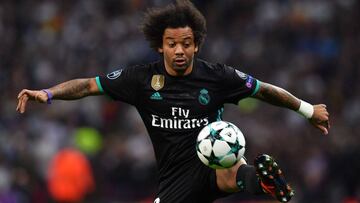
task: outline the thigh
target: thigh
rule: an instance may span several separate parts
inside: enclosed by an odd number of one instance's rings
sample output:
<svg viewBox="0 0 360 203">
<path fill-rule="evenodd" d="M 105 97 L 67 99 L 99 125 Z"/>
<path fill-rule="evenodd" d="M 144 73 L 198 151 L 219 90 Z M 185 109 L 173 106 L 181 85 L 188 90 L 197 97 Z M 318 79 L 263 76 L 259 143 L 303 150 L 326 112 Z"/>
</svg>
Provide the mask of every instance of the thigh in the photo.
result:
<svg viewBox="0 0 360 203">
<path fill-rule="evenodd" d="M 220 190 L 217 183 L 217 178 L 216 171 L 215 169 L 211 169 L 207 167 L 206 166 L 208 173 L 206 177 L 203 177 L 205 185 L 205 186 L 202 192 L 202 195 L 207 202 L 212 202 L 216 200 L 217 199 L 225 197 L 231 194 Z"/>
<path fill-rule="evenodd" d="M 232 167 L 228 169 L 220 169 L 216 170 L 216 180 L 218 188 L 222 191 L 225 191 L 231 193 L 237 192 L 240 190 L 239 189 L 236 182 L 237 182 L 236 177 L 237 179 L 237 174 L 238 170 L 241 165 L 246 164 L 246 161 L 242 158 L 237 164 Z"/>
<path fill-rule="evenodd" d="M 196 202 L 212 202 L 216 200 L 217 199 L 230 195 L 230 193 L 224 192 L 220 190 L 217 183 L 217 179 L 216 170 L 210 168 L 206 166 L 201 163 L 197 171 L 196 170 L 192 176 L 192 177 L 196 176 L 197 177 L 195 182 L 194 183 L 194 192 L 198 198 L 197 197 Z"/>
<path fill-rule="evenodd" d="M 208 203 L 212 202 L 217 199 L 229 195 L 229 193 L 222 192 L 218 188 L 216 180 L 216 171 L 198 162 L 194 162 L 191 167 L 186 168 L 186 167 L 179 169 L 175 172 L 175 171 L 165 180 L 160 183 L 159 193 L 157 198 L 159 198 L 161 203 Z"/>
</svg>

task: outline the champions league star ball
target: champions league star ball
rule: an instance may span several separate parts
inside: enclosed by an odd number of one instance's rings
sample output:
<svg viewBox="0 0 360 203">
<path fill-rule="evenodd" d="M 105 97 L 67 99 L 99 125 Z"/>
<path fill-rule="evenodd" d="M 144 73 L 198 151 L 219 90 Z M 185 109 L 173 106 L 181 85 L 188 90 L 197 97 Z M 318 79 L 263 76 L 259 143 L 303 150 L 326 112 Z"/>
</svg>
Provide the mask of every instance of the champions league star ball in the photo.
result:
<svg viewBox="0 0 360 203">
<path fill-rule="evenodd" d="M 196 148 L 197 154 L 201 161 L 206 165 L 212 168 L 217 169 L 229 168 L 233 166 L 244 156 L 245 150 L 245 139 L 243 134 L 238 127 L 233 124 L 229 122 L 223 121 L 217 121 L 212 123 L 211 123 L 203 128 L 198 135 L 197 140 Z"/>
</svg>

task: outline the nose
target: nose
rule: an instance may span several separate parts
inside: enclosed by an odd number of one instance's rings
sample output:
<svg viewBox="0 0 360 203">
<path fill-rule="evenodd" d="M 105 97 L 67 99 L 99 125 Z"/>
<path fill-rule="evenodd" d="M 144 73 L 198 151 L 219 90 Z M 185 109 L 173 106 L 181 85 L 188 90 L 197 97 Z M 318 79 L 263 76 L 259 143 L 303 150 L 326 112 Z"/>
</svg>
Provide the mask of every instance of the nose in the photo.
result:
<svg viewBox="0 0 360 203">
<path fill-rule="evenodd" d="M 181 45 L 177 45 L 175 48 L 175 55 L 183 55 L 184 53 L 183 47 Z"/>
</svg>

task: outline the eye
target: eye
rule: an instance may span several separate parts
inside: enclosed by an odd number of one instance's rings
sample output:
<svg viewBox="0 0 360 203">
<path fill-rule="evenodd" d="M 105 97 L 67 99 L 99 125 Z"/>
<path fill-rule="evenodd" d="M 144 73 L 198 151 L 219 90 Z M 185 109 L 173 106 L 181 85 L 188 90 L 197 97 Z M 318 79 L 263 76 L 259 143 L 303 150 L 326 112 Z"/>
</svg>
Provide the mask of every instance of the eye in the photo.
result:
<svg viewBox="0 0 360 203">
<path fill-rule="evenodd" d="M 183 43 L 184 48 L 189 48 L 192 44 L 191 40 L 185 40 Z"/>
<path fill-rule="evenodd" d="M 168 44 L 170 48 L 171 48 L 175 47 L 175 43 L 173 42 L 171 42 Z"/>
<path fill-rule="evenodd" d="M 186 48 L 190 47 L 191 44 L 189 43 L 184 43 L 184 47 Z"/>
</svg>

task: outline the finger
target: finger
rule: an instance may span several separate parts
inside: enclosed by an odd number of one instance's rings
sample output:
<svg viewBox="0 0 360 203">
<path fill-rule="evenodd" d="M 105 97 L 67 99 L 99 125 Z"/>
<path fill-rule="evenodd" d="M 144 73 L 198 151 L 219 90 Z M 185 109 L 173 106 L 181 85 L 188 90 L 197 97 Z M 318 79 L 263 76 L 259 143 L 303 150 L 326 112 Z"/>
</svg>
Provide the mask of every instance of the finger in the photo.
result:
<svg viewBox="0 0 360 203">
<path fill-rule="evenodd" d="M 324 132 L 323 130 L 324 135 L 328 135 L 328 129 L 324 128 Z"/>
<path fill-rule="evenodd" d="M 328 133 L 328 129 L 325 127 L 320 125 L 319 127 L 321 131 L 322 131 L 324 135 L 327 135 Z"/>
<path fill-rule="evenodd" d="M 326 109 L 319 109 L 317 113 L 317 114 L 322 115 L 328 116 L 329 114 Z"/>
<path fill-rule="evenodd" d="M 23 104 L 24 102 L 24 97 L 27 95 L 22 96 L 21 98 L 19 98 L 17 110 L 21 113 L 22 113 Z"/>
<path fill-rule="evenodd" d="M 322 121 L 323 122 L 327 122 L 329 119 L 329 117 L 325 115 L 324 114 Z"/>
<path fill-rule="evenodd" d="M 24 113 L 22 112 L 23 106 L 23 95 L 19 100 L 19 107 L 18 111 L 21 113 Z"/>
<path fill-rule="evenodd" d="M 19 93 L 17 98 L 20 99 L 22 95 L 24 95 L 26 93 L 27 89 L 24 89 Z"/>
<path fill-rule="evenodd" d="M 316 124 L 315 126 L 323 132 L 323 134 L 327 135 L 328 133 L 328 132 L 327 128 L 320 124 Z"/>
<path fill-rule="evenodd" d="M 327 111 L 326 105 L 321 105 L 319 109 L 319 110 L 326 111 Z"/>
<path fill-rule="evenodd" d="M 21 99 L 19 99 L 18 102 L 16 109 L 16 111 L 19 111 L 21 104 Z"/>
<path fill-rule="evenodd" d="M 320 125 L 324 127 L 328 130 L 330 129 L 330 123 L 328 119 L 326 119 L 326 120 L 320 123 Z"/>
<path fill-rule="evenodd" d="M 321 111 L 321 112 L 325 113 L 329 113 L 328 112 L 326 108 L 322 108 Z"/>
<path fill-rule="evenodd" d="M 21 90 L 17 97 L 17 99 L 21 99 L 20 98 L 23 94 L 25 90 L 23 90 L 25 89 Z"/>
<path fill-rule="evenodd" d="M 20 113 L 24 113 L 25 112 L 28 99 L 28 96 L 24 95 L 22 98 L 22 105 L 20 107 Z"/>
</svg>

